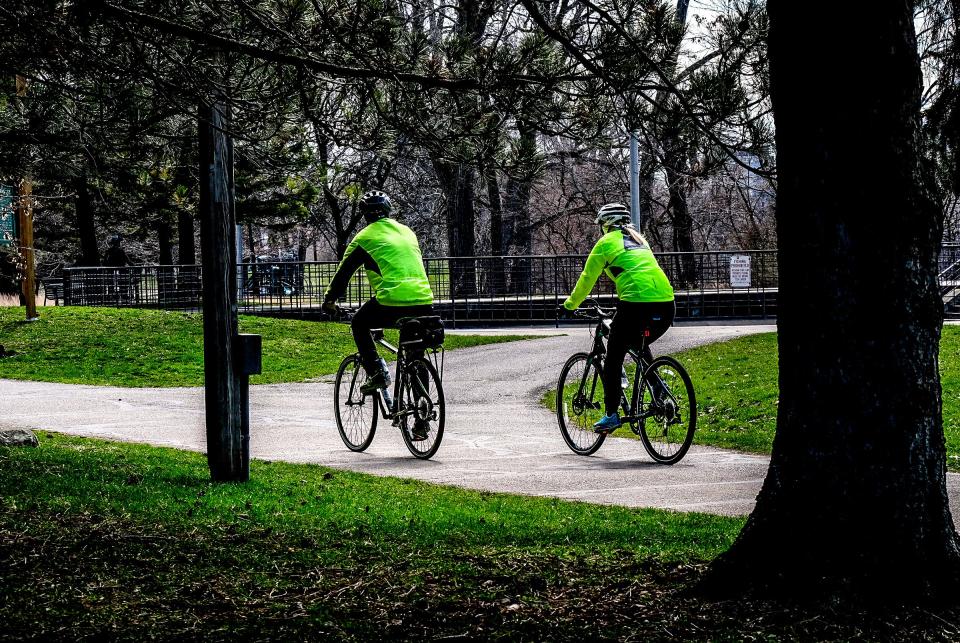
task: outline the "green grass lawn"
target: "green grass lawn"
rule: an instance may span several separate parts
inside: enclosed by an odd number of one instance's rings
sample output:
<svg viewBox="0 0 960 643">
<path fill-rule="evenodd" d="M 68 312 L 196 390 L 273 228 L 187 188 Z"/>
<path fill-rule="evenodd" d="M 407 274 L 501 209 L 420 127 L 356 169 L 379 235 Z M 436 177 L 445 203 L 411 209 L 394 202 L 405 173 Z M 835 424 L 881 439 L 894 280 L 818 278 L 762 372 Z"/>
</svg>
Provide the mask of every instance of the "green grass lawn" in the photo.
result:
<svg viewBox="0 0 960 643">
<path fill-rule="evenodd" d="M 606 623 L 583 621 L 579 609 L 602 612 L 624 602 L 627 587 L 639 590 L 663 577 L 703 563 L 728 547 L 744 521 L 738 518 L 629 509 L 464 490 L 303 465 L 253 461 L 247 484 L 211 484 L 203 454 L 40 433 L 40 449 L 0 449 L 0 595 L 0 616 L 8 635 L 18 632 L 64 639 L 122 631 L 176 638 L 202 635 L 280 638 L 308 632 L 378 638 L 391 631 L 413 635 L 426 624 L 454 635 L 481 622 L 516 632 L 541 626 L 531 619 L 544 610 L 584 634 Z M 608 604 L 594 599 L 608 589 L 615 591 Z"/>
<path fill-rule="evenodd" d="M 489 640 L 493 641 L 702 640 L 949 640 L 958 611 L 884 607 L 881 614 L 851 613 L 839 604 L 800 606 L 744 597 L 715 603 L 691 593 L 709 559 L 730 546 L 744 519 L 613 507 L 455 489 L 408 480 L 375 477 L 307 465 L 252 461 L 250 483 L 211 484 L 203 454 L 40 433 L 40 448 L 0 448 L 0 640 Z"/>
<path fill-rule="evenodd" d="M 675 356 L 685 365 L 694 383 L 698 404 L 698 425 L 694 443 L 769 454 L 775 430 L 778 393 L 778 353 L 776 333 L 764 333 L 704 346 L 679 353 Z M 960 471 L 960 327 L 945 326 L 942 333 L 940 364 L 943 393 L 943 414 L 949 469 Z M 555 391 L 549 391 L 542 400 L 550 409 L 555 409 Z M 614 435 L 622 437 L 636 437 L 629 429 L 621 428 Z"/>
<path fill-rule="evenodd" d="M 0 308 L 0 344 L 13 356 L 0 358 L 0 378 L 121 386 L 199 386 L 203 381 L 202 315 L 194 313 L 152 310 L 69 307 L 40 308 L 40 321 L 25 323 L 23 308 Z M 343 324 L 240 316 L 240 331 L 263 335 L 263 374 L 250 378 L 253 384 L 304 381 L 335 372 L 342 358 L 356 350 L 348 324 Z M 522 339 L 522 336 L 468 336 L 451 334 L 446 337 L 445 348 L 450 349 Z M 387 340 L 396 343 L 396 331 L 388 331 Z"/>
</svg>

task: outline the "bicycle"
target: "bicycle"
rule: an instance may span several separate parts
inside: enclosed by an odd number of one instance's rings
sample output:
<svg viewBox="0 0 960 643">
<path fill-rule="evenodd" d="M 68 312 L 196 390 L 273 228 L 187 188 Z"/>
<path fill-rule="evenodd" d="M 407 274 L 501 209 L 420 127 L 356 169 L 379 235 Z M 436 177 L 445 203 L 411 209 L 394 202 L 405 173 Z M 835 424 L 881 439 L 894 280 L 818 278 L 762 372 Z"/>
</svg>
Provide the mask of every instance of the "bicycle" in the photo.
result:
<svg viewBox="0 0 960 643">
<path fill-rule="evenodd" d="M 645 328 L 640 350 L 628 349 L 627 358 L 633 361 L 634 374 L 632 388 L 625 375 L 628 365 L 626 359 L 622 379 L 623 391 L 621 395 L 622 423 L 639 436 L 648 454 L 658 463 L 675 464 L 683 458 L 692 443 L 697 419 L 695 392 L 689 375 L 676 359 L 666 356 L 655 358 L 648 365 L 642 356 L 649 330 Z M 604 413 L 602 371 L 606 348 L 604 340 L 609 334 L 615 310 L 603 308 L 593 301 L 588 311 L 577 311 L 577 315 L 597 322 L 593 334 L 593 347 L 589 353 L 581 352 L 573 354 L 563 366 L 557 385 L 557 417 L 563 438 L 572 451 L 580 455 L 591 455 L 598 450 L 606 438 L 606 433 L 596 433 L 592 426 Z"/>
<path fill-rule="evenodd" d="M 387 387 L 367 396 L 359 390 L 368 376 L 360 361 L 359 353 L 347 356 L 341 363 L 336 374 L 334 399 L 337 428 L 344 443 L 350 451 L 361 452 L 368 448 L 373 439 L 380 414 L 400 429 L 404 442 L 411 454 L 420 459 L 429 459 L 437 452 L 442 439 L 445 420 L 445 405 L 442 384 L 444 331 L 440 317 L 414 317 L 399 320 L 400 338 L 398 347 L 394 347 L 385 340 L 383 329 L 372 330 L 374 341 L 397 356 L 392 396 Z"/>
</svg>

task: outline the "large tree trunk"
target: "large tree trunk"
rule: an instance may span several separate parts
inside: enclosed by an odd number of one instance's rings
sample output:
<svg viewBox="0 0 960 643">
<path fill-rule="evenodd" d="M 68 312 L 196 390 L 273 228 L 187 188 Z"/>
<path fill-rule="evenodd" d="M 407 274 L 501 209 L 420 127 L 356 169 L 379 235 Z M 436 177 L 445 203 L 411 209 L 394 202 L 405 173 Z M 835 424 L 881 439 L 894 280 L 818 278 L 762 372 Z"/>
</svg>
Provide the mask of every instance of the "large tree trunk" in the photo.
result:
<svg viewBox="0 0 960 643">
<path fill-rule="evenodd" d="M 173 263 L 172 250 L 172 232 L 170 223 L 164 219 L 157 222 L 157 233 L 159 254 L 158 259 L 159 265 L 156 276 L 158 303 L 163 305 L 172 297 L 176 289 L 176 284 L 173 273 L 170 267 Z"/>
<path fill-rule="evenodd" d="M 468 296 L 476 294 L 475 254 L 475 211 L 474 206 L 476 173 L 474 168 L 464 163 L 452 163 L 444 161 L 435 161 L 434 167 L 443 190 L 445 198 L 445 207 L 448 241 L 448 255 L 453 258 L 449 264 L 451 294 L 457 296 Z"/>
<path fill-rule="evenodd" d="M 534 179 L 537 173 L 537 146 L 536 133 L 531 124 L 518 120 L 517 127 L 519 136 L 517 146 L 516 168 L 508 179 L 506 189 L 506 220 L 504 228 L 504 245 L 512 255 L 532 255 L 532 225 L 530 213 L 530 198 Z M 510 290 L 514 293 L 528 294 L 532 292 L 532 266 L 528 257 L 515 260 L 511 272 Z"/>
<path fill-rule="evenodd" d="M 652 197 L 656 174 L 659 170 L 662 152 L 657 149 L 655 141 L 651 141 L 651 148 L 647 153 L 647 158 L 640 164 L 639 189 L 639 219 L 642 230 L 650 226 L 653 209 Z M 660 131 L 676 130 L 680 116 L 679 111 L 663 109 L 670 103 L 671 97 L 667 90 L 659 90 L 656 95 L 653 111 L 648 120 L 655 126 L 662 121 Z M 681 38 L 685 28 L 689 4 L 689 0 L 678 0 L 674 19 L 678 34 Z M 664 69 L 665 73 L 672 77 L 675 75 L 681 44 L 679 40 L 674 45 L 672 52 L 665 62 Z M 660 147 L 665 149 L 669 143 L 675 145 L 675 141 L 660 140 Z"/>
<path fill-rule="evenodd" d="M 195 227 L 194 220 L 189 212 L 181 211 L 178 214 L 178 265 L 196 265 Z"/>
<path fill-rule="evenodd" d="M 669 207 L 673 241 L 673 251 L 684 254 L 676 255 L 676 269 L 674 285 L 687 289 L 697 287 L 696 261 L 693 254 L 694 249 L 693 236 L 693 220 L 688 207 L 686 190 L 684 184 L 684 175 L 677 169 L 681 167 L 681 155 L 671 151 L 664 166 L 666 175 L 669 198 Z M 676 144 L 674 140 L 671 145 Z"/>
<path fill-rule="evenodd" d="M 492 294 L 504 292 L 506 288 L 506 273 L 504 269 L 503 220 L 503 205 L 499 177 L 495 167 L 490 163 L 484 168 L 490 213 L 490 244 L 491 254 L 494 258 L 490 260 L 488 279 L 488 289 Z"/>
<path fill-rule="evenodd" d="M 81 251 L 80 262 L 81 266 L 100 266 L 100 260 L 94 218 L 94 214 L 86 174 L 82 173 L 77 178 L 75 183 L 76 195 L 75 207 L 76 211 L 76 222 Z"/>
<path fill-rule="evenodd" d="M 172 236 L 170 223 L 165 220 L 161 220 L 157 222 L 158 253 L 158 264 L 166 266 L 172 265 L 173 261 L 172 254 Z"/>
<path fill-rule="evenodd" d="M 960 557 L 945 486 L 945 453 L 938 360 L 942 307 L 936 283 L 937 253 L 940 237 L 939 210 L 921 175 L 919 135 L 920 74 L 910 2 L 878 3 L 865 12 L 859 5 L 771 0 L 769 45 L 779 181 L 777 212 L 780 272 L 779 330 L 780 388 L 779 413 L 770 469 L 752 515 L 731 550 L 717 560 L 706 586 L 717 591 L 768 590 L 819 597 L 833 591 L 915 598 L 956 589 Z M 816 33 L 817 47 L 809 47 L 809 36 Z"/>
</svg>

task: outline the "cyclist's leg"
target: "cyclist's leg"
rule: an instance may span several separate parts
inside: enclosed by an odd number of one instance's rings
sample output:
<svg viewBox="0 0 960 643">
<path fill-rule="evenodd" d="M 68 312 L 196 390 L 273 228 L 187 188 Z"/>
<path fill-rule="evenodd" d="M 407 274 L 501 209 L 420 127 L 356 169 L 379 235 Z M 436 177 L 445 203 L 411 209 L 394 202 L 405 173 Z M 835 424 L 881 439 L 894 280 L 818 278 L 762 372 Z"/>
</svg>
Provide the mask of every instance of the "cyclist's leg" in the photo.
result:
<svg viewBox="0 0 960 643">
<path fill-rule="evenodd" d="M 603 369 L 604 401 L 605 413 L 608 417 L 618 412 L 622 393 L 621 384 L 621 372 L 630 340 L 630 334 L 634 327 L 632 317 L 632 310 L 628 302 L 617 302 L 617 313 L 612 322 Z"/>
<path fill-rule="evenodd" d="M 390 318 L 388 310 L 374 299 L 370 299 L 360 307 L 353 317 L 351 324 L 351 328 L 358 351 L 362 365 L 371 378 L 381 371 L 378 352 L 370 331 L 374 328 L 381 328 L 396 322 Z"/>
<path fill-rule="evenodd" d="M 643 358 L 647 366 L 653 361 L 653 357 L 650 346 L 665 334 L 672 324 L 675 316 L 675 302 L 654 302 L 637 304 L 640 308 L 639 322 L 641 326 L 649 331 L 649 335 L 644 338 Z M 655 400 L 660 403 L 665 393 L 664 384 L 656 377 L 654 382 L 651 382 L 652 392 Z"/>
<path fill-rule="evenodd" d="M 643 328 L 649 330 L 649 335 L 645 339 L 643 353 L 644 358 L 648 364 L 653 360 L 650 345 L 663 336 L 672 325 L 675 315 L 675 302 L 652 302 L 639 304 L 641 310 L 639 322 Z"/>
</svg>

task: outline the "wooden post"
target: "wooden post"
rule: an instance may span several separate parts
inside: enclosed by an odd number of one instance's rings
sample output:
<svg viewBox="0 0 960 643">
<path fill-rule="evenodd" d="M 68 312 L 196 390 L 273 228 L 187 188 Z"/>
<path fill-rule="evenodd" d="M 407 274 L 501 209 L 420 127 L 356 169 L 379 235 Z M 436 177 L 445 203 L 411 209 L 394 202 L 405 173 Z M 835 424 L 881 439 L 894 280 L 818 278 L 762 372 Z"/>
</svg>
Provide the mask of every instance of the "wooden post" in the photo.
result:
<svg viewBox="0 0 960 643">
<path fill-rule="evenodd" d="M 227 131 L 229 127 L 229 109 L 222 98 L 217 98 L 212 105 L 201 105 L 199 118 L 201 235 L 207 453 L 211 476 L 214 481 L 246 481 L 249 477 L 249 436 L 243 426 L 246 398 L 244 387 L 246 379 L 238 362 L 236 346 L 238 330 L 236 288 L 235 225 L 232 140 Z"/>
<path fill-rule="evenodd" d="M 37 320 L 36 303 L 34 243 L 33 238 L 33 221 L 32 180 L 28 175 L 20 183 L 17 211 L 19 231 L 19 240 L 21 255 L 24 265 L 24 277 L 22 283 L 22 292 L 25 304 L 27 321 Z M 26 97 L 29 83 L 24 76 L 16 75 L 15 81 L 16 97 L 21 98 Z"/>
<path fill-rule="evenodd" d="M 24 275 L 22 283 L 22 289 L 26 310 L 26 320 L 31 321 L 37 319 L 35 277 L 35 266 L 33 226 L 32 182 L 29 177 L 22 180 L 19 187 L 18 212 L 19 240 L 22 259 L 24 263 Z"/>
</svg>

